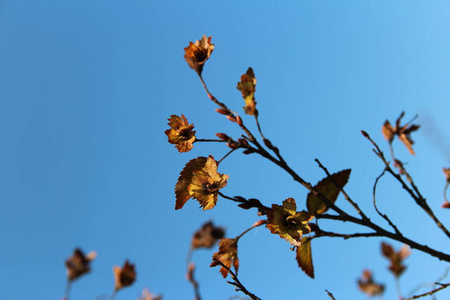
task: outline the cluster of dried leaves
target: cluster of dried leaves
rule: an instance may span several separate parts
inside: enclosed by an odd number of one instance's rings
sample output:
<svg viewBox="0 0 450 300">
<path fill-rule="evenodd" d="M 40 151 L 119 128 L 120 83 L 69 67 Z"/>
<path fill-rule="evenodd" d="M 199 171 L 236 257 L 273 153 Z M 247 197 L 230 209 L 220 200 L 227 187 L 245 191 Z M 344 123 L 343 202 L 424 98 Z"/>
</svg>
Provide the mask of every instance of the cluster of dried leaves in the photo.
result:
<svg viewBox="0 0 450 300">
<path fill-rule="evenodd" d="M 75 280 L 90 272 L 91 270 L 91 262 L 95 259 L 97 255 L 95 251 L 91 251 L 86 256 L 80 248 L 76 248 L 73 253 L 65 262 L 67 273 L 68 287 Z M 114 282 L 115 282 L 113 295 L 123 288 L 131 286 L 136 281 L 136 274 L 135 265 L 131 263 L 126 259 L 122 267 L 118 266 L 113 266 Z M 146 289 L 143 290 L 142 300 L 160 300 L 163 298 L 157 295 L 153 295 Z M 68 294 L 69 290 L 67 287 L 65 297 L 62 299 L 66 300 L 70 299 Z M 115 296 L 111 296 L 112 299 Z"/>
</svg>

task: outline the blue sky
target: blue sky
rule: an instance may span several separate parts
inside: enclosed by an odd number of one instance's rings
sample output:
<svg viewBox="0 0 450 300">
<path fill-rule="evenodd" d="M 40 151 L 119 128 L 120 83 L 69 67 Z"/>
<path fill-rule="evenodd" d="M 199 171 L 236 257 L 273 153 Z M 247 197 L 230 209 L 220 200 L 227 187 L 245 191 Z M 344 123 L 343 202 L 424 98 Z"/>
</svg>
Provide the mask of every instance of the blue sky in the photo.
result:
<svg viewBox="0 0 450 300">
<path fill-rule="evenodd" d="M 243 101 L 235 84 L 250 65 L 258 80 L 256 98 L 265 135 L 275 143 L 291 166 L 313 184 L 325 176 L 313 160 L 318 157 L 332 172 L 353 168 L 347 191 L 380 224 L 371 204 L 373 182 L 384 168 L 359 131 L 364 129 L 388 151 L 379 129 L 386 119 L 395 120 L 404 109 L 408 120 L 418 113 L 422 129 L 414 135 L 416 156 L 410 156 L 401 144 L 395 143 L 396 154 L 405 161 L 424 195 L 442 220 L 448 220 L 448 212 L 440 209 L 444 179 L 441 168 L 449 165 L 450 57 L 450 4 L 446 1 L 284 1 L 278 4 L 258 1 L 198 1 L 194 4 L 186 1 L 24 1 L 0 0 L 0 198 L 1 280 L 0 300 L 21 299 L 61 299 L 65 284 L 64 261 L 76 247 L 99 252 L 92 273 L 74 283 L 70 299 L 91 299 L 111 292 L 113 285 L 112 267 L 127 259 L 136 264 L 138 279 L 134 286 L 119 293 L 116 299 L 134 299 L 144 286 L 168 299 L 193 299 L 192 287 L 185 280 L 185 257 L 192 233 L 208 219 L 226 227 L 229 238 L 237 235 L 259 219 L 253 211 L 243 211 L 222 198 L 212 211 L 203 212 L 193 200 L 180 211 L 175 211 L 174 185 L 185 163 L 196 156 L 222 157 L 228 150 L 219 144 L 196 144 L 192 152 L 179 154 L 163 134 L 170 114 L 183 114 L 195 124 L 198 138 L 211 138 L 219 131 L 237 137 L 242 133 L 229 121 L 215 113 L 196 76 L 183 59 L 183 48 L 206 33 L 217 47 L 202 73 L 212 93 L 242 115 Z M 385 299 L 396 299 L 394 281 L 386 269 L 388 262 L 380 256 L 380 239 L 347 240 L 319 239 L 312 246 L 317 279 L 311 280 L 299 270 L 287 243 L 260 227 L 242 238 L 239 245 L 240 277 L 247 287 L 263 299 L 329 299 L 323 289 L 331 290 L 337 299 L 365 299 L 354 283 L 364 267 L 373 269 L 377 280 L 388 284 Z M 303 205 L 308 191 L 293 182 L 288 175 L 261 158 L 234 153 L 221 164 L 219 172 L 231 175 L 224 194 L 259 198 L 266 206 L 292 196 Z M 448 240 L 390 177 L 380 180 L 378 206 L 391 216 L 406 235 L 444 251 L 450 247 Z M 226 299 L 236 294 L 215 269 L 208 267 L 214 250 L 193 253 L 203 299 Z M 410 270 L 400 279 L 405 295 L 421 283 L 431 282 L 444 273 L 447 265 L 414 250 L 407 262 Z M 363 231 L 348 224 L 325 223 L 328 229 L 343 232 Z M 244 119 L 252 130 L 256 128 L 249 117 Z M 449 291 L 441 293 L 438 299 L 450 298 Z M 337 202 L 350 211 L 343 198 Z"/>
</svg>

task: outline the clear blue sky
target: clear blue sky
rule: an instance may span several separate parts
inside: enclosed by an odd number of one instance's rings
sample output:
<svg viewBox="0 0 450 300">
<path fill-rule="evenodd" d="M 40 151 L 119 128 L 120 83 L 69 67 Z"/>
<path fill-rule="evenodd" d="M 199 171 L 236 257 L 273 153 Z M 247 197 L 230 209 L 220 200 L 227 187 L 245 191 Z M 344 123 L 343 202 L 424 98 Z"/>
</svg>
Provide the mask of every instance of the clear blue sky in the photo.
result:
<svg viewBox="0 0 450 300">
<path fill-rule="evenodd" d="M 239 128 L 214 112 L 196 76 L 183 59 L 183 48 L 206 33 L 217 47 L 204 69 L 204 77 L 214 95 L 242 114 L 243 101 L 235 84 L 250 65 L 254 69 L 258 81 L 256 97 L 264 133 L 278 146 L 291 166 L 313 184 L 325 176 L 313 160 L 318 157 L 331 171 L 353 168 L 347 191 L 380 225 L 371 205 L 373 182 L 383 168 L 359 132 L 363 128 L 388 151 L 379 130 L 385 119 L 393 120 L 405 109 L 407 119 L 419 113 L 418 123 L 424 126 L 415 136 L 417 156 L 411 157 L 401 144 L 396 143 L 397 154 L 406 161 L 420 188 L 440 218 L 447 222 L 449 212 L 440 209 L 444 179 L 440 168 L 449 166 L 450 58 L 450 4 L 446 1 L 222 1 L 167 1 L 147 0 L 118 1 L 28 1 L 0 0 L 0 241 L 0 283 L 0 300 L 25 299 L 61 299 L 65 284 L 64 261 L 76 247 L 99 252 L 91 274 L 74 283 L 70 299 L 91 299 L 111 292 L 113 285 L 112 266 L 121 265 L 126 258 L 137 265 L 138 279 L 134 286 L 119 293 L 116 299 L 135 299 L 144 286 L 168 299 L 193 299 L 192 287 L 185 280 L 185 257 L 192 233 L 204 222 L 211 219 L 227 228 L 227 235 L 233 238 L 258 219 L 254 211 L 243 211 L 222 198 L 212 211 L 203 212 L 193 200 L 180 211 L 175 211 L 174 185 L 184 164 L 192 158 L 212 154 L 218 158 L 228 151 L 220 144 L 196 144 L 193 151 L 179 155 L 164 135 L 168 116 L 183 113 L 195 126 L 199 138 L 212 138 L 217 131 L 239 137 Z M 298 268 L 288 244 L 262 227 L 243 237 L 239 243 L 240 277 L 249 289 L 264 299 L 329 299 L 323 289 L 329 289 L 338 300 L 367 298 L 356 289 L 356 280 L 364 267 L 373 269 L 376 279 L 388 285 L 385 299 L 396 299 L 394 281 L 386 269 L 388 262 L 379 254 L 380 239 L 349 240 L 317 239 L 312 246 L 317 279 L 311 280 Z M 222 163 L 219 172 L 231 175 L 225 194 L 259 198 L 267 206 L 293 196 L 303 209 L 307 191 L 292 181 L 289 176 L 260 158 L 235 153 Z M 446 238 L 393 180 L 385 176 L 379 184 L 379 205 L 408 236 L 415 236 L 421 242 L 446 251 L 450 245 Z M 414 250 L 400 284 L 406 295 L 419 284 L 431 282 L 443 274 L 447 265 Z M 215 269 L 208 267 L 214 250 L 194 253 L 203 299 L 226 299 L 236 294 Z M 355 232 L 359 228 L 324 222 L 330 231 Z M 442 293 L 437 299 L 450 298 L 449 291 Z M 243 120 L 254 129 L 251 117 Z M 444 138 L 437 142 L 438 128 Z"/>
</svg>

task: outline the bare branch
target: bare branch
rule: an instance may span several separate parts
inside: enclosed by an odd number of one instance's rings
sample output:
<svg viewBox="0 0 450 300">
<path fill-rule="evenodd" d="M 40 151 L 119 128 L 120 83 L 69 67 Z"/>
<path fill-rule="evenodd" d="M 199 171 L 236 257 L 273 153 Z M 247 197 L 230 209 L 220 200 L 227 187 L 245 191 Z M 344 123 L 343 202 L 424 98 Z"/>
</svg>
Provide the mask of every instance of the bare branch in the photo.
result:
<svg viewBox="0 0 450 300">
<path fill-rule="evenodd" d="M 430 291 L 429 292 L 418 295 L 411 297 L 403 300 L 408 300 L 419 299 L 419 298 L 432 295 L 450 286 L 450 283 L 444 284 L 438 283 L 436 283 L 434 284 L 441 285 L 440 287 Z"/>
<path fill-rule="evenodd" d="M 380 216 L 384 218 L 395 231 L 397 234 L 402 235 L 395 224 L 390 220 L 386 214 L 382 214 L 377 207 L 376 202 L 376 189 L 379 179 L 385 174 L 386 170 L 386 167 L 381 174 L 376 178 L 373 189 L 373 204 L 376 211 Z"/>
</svg>

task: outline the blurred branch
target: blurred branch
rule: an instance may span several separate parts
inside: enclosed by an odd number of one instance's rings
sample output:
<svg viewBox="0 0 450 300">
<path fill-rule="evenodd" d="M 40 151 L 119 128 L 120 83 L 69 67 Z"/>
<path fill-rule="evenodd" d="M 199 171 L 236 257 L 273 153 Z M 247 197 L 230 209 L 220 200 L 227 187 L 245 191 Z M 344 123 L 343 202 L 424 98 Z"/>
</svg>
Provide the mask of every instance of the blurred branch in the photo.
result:
<svg viewBox="0 0 450 300">
<path fill-rule="evenodd" d="M 419 298 L 432 295 L 450 286 L 450 283 L 444 284 L 438 283 L 434 283 L 441 286 L 440 287 L 430 291 L 429 292 L 418 295 L 416 295 L 412 297 L 404 299 L 404 300 L 408 300 L 419 299 Z"/>
</svg>

